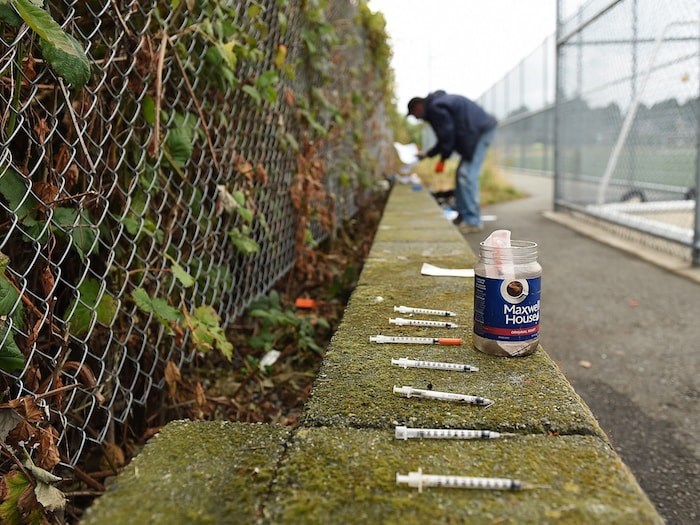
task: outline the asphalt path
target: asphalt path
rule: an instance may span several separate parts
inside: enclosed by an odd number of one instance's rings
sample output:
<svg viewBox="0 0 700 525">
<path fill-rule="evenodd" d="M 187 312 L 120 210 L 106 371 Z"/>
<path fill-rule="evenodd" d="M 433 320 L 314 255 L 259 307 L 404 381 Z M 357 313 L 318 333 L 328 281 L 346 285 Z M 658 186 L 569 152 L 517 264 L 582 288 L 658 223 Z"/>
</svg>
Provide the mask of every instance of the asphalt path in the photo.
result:
<svg viewBox="0 0 700 525">
<path fill-rule="evenodd" d="M 669 525 L 700 524 L 700 283 L 639 258 L 639 254 L 620 250 L 546 218 L 543 212 L 552 210 L 552 178 L 534 175 L 508 174 L 509 181 L 530 196 L 524 199 L 483 208 L 482 213 L 497 215 L 496 221 L 486 223 L 484 232 L 464 235 L 476 254 L 479 244 L 493 229 L 510 229 L 513 239 L 532 240 L 539 244 L 539 260 L 543 268 L 542 284 L 541 343 L 591 409 L 622 459 L 630 468 L 646 493 Z"/>
</svg>

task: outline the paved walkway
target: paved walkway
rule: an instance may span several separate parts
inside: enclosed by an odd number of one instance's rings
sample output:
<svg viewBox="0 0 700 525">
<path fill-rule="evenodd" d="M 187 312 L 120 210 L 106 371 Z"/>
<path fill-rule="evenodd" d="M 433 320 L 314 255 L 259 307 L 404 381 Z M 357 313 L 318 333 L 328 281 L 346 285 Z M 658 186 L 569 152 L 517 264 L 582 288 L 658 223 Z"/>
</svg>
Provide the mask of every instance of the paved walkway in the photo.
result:
<svg viewBox="0 0 700 525">
<path fill-rule="evenodd" d="M 497 215 L 497 222 L 487 223 L 485 232 L 465 236 L 477 254 L 479 242 L 493 229 L 511 229 L 513 238 L 533 240 L 540 244 L 540 262 L 543 267 L 542 342 L 546 351 L 558 364 L 574 387 L 590 407 L 622 457 L 669 525 L 700 523 L 700 413 L 699 407 L 700 393 L 700 284 L 691 278 L 679 275 L 630 253 L 609 246 L 546 218 L 543 213 L 552 209 L 552 178 L 533 175 L 509 174 L 510 182 L 531 196 L 525 199 L 484 208 L 483 213 Z M 614 243 L 615 239 L 601 233 L 600 239 Z"/>
</svg>

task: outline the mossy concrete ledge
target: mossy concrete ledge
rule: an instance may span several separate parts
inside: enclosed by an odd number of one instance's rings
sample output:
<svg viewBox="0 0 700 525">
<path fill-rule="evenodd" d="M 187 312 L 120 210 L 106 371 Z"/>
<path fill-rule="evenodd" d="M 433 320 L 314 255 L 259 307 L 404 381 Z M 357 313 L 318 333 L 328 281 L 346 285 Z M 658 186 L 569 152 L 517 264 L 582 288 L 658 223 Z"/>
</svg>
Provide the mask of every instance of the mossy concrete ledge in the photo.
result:
<svg viewBox="0 0 700 525">
<path fill-rule="evenodd" d="M 158 435 L 151 439 L 144 449 L 87 512 L 81 523 L 91 525 L 119 525 L 184 524 L 203 525 L 255 523 L 258 519 L 270 490 L 278 463 L 291 433 L 289 428 L 277 425 L 249 424 L 226 422 L 176 421 L 165 426 Z"/>
<path fill-rule="evenodd" d="M 526 358 L 503 359 L 482 354 L 472 349 L 473 278 L 421 276 L 422 263 L 451 268 L 473 267 L 476 257 L 458 231 L 444 216 L 427 191 L 399 185 L 392 190 L 371 251 L 341 323 L 330 344 L 299 428 L 293 430 L 278 426 L 203 422 L 173 422 L 164 428 L 88 512 L 82 523 L 90 525 L 248 523 L 277 524 L 432 524 L 436 523 L 505 524 L 663 524 L 663 520 L 610 444 L 593 415 L 542 348 Z M 515 492 L 429 488 L 421 492 L 396 483 L 396 475 L 420 469 L 427 474 L 512 478 L 536 485 L 535 489 Z M 485 441 L 395 440 L 394 425 L 421 427 L 491 429 L 512 434 L 505 438 Z M 428 329 L 390 325 L 394 304 L 456 311 L 458 329 Z M 394 384 L 483 396 L 496 401 L 490 408 L 402 397 L 393 393 Z M 432 335 L 463 338 L 462 346 L 397 345 L 369 343 L 369 335 Z M 480 372 L 464 373 L 398 368 L 390 359 L 402 357 L 473 364 Z M 542 312 L 546 320 L 546 271 L 545 267 Z"/>
</svg>

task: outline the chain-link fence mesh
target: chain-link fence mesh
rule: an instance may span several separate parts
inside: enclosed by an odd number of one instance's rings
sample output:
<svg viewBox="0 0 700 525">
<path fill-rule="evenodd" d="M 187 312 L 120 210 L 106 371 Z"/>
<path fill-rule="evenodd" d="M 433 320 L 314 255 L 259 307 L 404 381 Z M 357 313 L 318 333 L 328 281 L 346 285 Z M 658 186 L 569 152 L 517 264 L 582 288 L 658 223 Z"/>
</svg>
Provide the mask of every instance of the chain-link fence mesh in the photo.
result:
<svg viewBox="0 0 700 525">
<path fill-rule="evenodd" d="M 559 86 L 557 104 L 557 204 L 581 208 L 591 215 L 686 246 L 685 257 L 698 239 L 696 209 L 700 104 L 700 2 L 696 0 L 644 0 L 592 1 L 573 9 L 571 1 L 560 0 L 560 13 L 571 13 L 568 18 L 560 18 L 558 47 Z"/>
<path fill-rule="evenodd" d="M 659 247 L 658 238 L 669 241 L 664 249 L 700 265 L 700 220 L 697 209 L 700 99 L 700 0 L 559 0 L 557 37 L 548 40 L 480 98 L 480 102 L 500 120 L 495 147 L 497 162 L 507 167 L 556 173 L 556 204 L 616 226 L 614 230 Z"/>
<path fill-rule="evenodd" d="M 499 128 L 494 140 L 493 149 L 497 162 L 503 166 L 525 170 L 552 173 L 554 168 L 554 109 L 555 87 L 555 43 L 553 37 L 549 37 L 534 51 L 509 72 L 497 83 L 479 98 L 478 102 L 499 120 Z"/>
<path fill-rule="evenodd" d="M 47 414 L 50 425 L 33 429 L 25 444 L 47 437 L 65 466 L 74 467 L 89 450 L 133 429 L 128 428 L 147 403 L 159 403 L 167 362 L 180 366 L 191 360 L 212 319 L 197 315 L 213 311 L 224 329 L 255 299 L 292 268 L 308 238 L 323 239 L 337 223 L 356 213 L 356 196 L 394 154 L 382 104 L 368 94 L 380 77 L 371 65 L 356 2 L 341 0 L 324 10 L 301 0 L 181 1 L 47 1 L 46 11 L 87 50 L 92 76 L 83 89 L 74 89 L 51 70 L 36 49 L 37 37 L 24 23 L 0 25 L 0 258 L 0 387 L 6 400 L 28 398 Z"/>
</svg>

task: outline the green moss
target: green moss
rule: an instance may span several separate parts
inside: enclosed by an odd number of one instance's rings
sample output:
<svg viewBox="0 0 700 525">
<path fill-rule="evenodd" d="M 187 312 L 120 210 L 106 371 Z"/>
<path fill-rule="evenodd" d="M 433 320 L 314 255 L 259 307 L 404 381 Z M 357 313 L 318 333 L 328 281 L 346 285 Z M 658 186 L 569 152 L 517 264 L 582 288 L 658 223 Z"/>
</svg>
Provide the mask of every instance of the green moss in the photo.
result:
<svg viewBox="0 0 700 525">
<path fill-rule="evenodd" d="M 180 421 L 168 424 L 156 438 L 152 439 L 140 454 L 88 511 L 81 523 L 99 525 L 177 523 L 198 524 L 250 523 L 255 520 L 266 495 L 289 432 L 286 428 L 278 426 L 217 422 L 194 422 Z"/>
<path fill-rule="evenodd" d="M 280 524 L 379 523 L 425 524 L 430 523 L 539 523 L 577 524 L 586 523 L 626 524 L 662 523 L 649 502 L 611 449 L 598 438 L 587 436 L 558 437 L 530 436 L 488 441 L 394 440 L 391 431 L 321 428 L 298 431 L 293 448 L 280 471 L 274 500 L 268 509 L 271 522 Z M 465 490 L 442 488 L 427 488 L 422 493 L 395 482 L 396 473 L 406 474 L 419 468 L 428 474 L 506 477 L 546 487 L 519 492 Z"/>
</svg>

